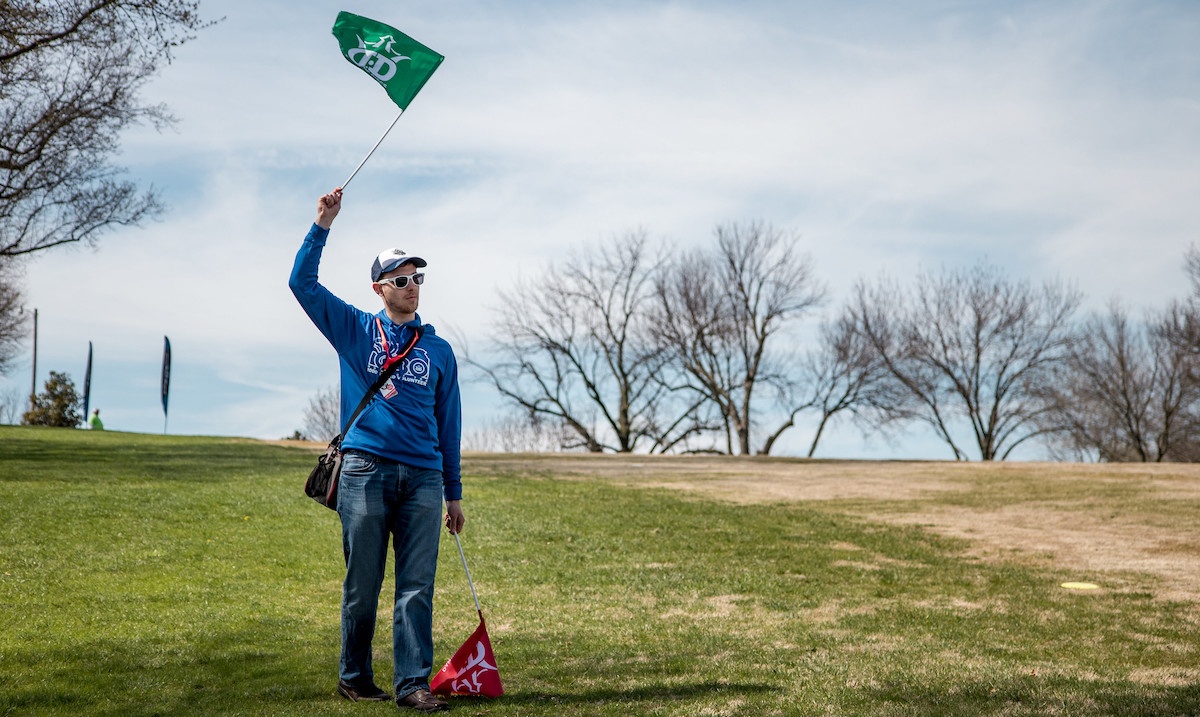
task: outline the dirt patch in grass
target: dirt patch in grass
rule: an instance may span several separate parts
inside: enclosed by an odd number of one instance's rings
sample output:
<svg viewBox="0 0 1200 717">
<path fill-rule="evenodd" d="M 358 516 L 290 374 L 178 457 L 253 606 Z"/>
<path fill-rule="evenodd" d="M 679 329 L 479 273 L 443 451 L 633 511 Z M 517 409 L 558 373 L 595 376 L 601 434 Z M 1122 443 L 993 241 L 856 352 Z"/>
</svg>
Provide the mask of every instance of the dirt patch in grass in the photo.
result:
<svg viewBox="0 0 1200 717">
<path fill-rule="evenodd" d="M 969 510 L 937 505 L 919 515 L 903 514 L 878 516 L 890 521 L 926 526 L 942 534 L 971 540 L 977 546 L 975 552 L 984 557 L 999 557 L 1015 551 L 1031 562 L 1043 562 L 1061 571 L 1064 582 L 1079 581 L 1096 583 L 1105 589 L 1141 589 L 1145 587 L 1104 573 L 1135 572 L 1156 575 L 1162 582 L 1150 590 L 1161 599 L 1200 601 L 1200 539 L 1184 526 L 1172 528 L 1147 524 L 1130 515 L 1115 516 L 1082 506 L 1065 504 L 1051 505 L 1025 504 L 1006 506 L 991 510 Z"/>
<path fill-rule="evenodd" d="M 943 535 L 966 539 L 973 545 L 973 553 L 984 559 L 1007 559 L 1042 565 L 1061 572 L 1063 582 L 1092 582 L 1107 590 L 1146 591 L 1161 599 L 1200 602 L 1200 497 L 1200 465 L 1110 465 L 1035 463 L 871 462 L 676 456 L 514 456 L 475 454 L 468 457 L 468 468 L 493 472 L 585 479 L 599 478 L 634 486 L 677 489 L 744 504 L 761 504 L 820 501 L 857 516 L 902 525 L 917 525 Z M 1151 576 L 1153 580 L 1138 579 L 1134 574 Z"/>
</svg>

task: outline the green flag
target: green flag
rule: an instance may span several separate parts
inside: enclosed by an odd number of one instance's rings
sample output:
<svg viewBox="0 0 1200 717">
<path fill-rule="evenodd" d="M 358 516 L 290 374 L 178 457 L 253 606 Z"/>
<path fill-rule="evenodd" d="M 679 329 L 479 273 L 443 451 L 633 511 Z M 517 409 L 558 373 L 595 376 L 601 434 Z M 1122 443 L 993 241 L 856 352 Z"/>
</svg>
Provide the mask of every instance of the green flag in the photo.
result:
<svg viewBox="0 0 1200 717">
<path fill-rule="evenodd" d="M 344 57 L 379 82 L 396 105 L 405 110 L 444 58 L 439 54 L 388 25 L 344 11 L 338 14 L 332 32 L 339 44 Z"/>
</svg>

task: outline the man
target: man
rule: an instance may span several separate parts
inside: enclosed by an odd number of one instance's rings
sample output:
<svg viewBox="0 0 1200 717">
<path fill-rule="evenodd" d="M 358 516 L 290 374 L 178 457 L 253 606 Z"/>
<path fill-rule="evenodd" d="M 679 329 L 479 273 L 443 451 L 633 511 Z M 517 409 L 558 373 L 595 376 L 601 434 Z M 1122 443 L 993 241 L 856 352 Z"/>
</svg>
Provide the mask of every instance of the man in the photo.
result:
<svg viewBox="0 0 1200 717">
<path fill-rule="evenodd" d="M 99 409 L 95 408 L 88 420 L 88 424 L 91 430 L 104 430 L 104 426 L 99 414 Z"/>
<path fill-rule="evenodd" d="M 375 684 L 370 652 L 378 601 L 383 582 L 388 542 L 392 537 L 396 566 L 393 638 L 395 699 L 398 705 L 424 712 L 449 709 L 449 704 L 430 695 L 428 679 L 433 666 L 432 601 L 444 497 L 446 508 L 444 523 L 450 532 L 458 534 L 466 522 L 461 506 L 460 455 L 461 411 L 456 362 L 450 346 L 427 325 L 420 340 L 342 439 L 343 459 L 337 506 L 342 528 L 346 572 L 341 609 L 342 642 L 337 693 L 350 700 L 385 701 L 392 698 Z M 383 310 L 373 315 L 344 303 L 318 282 L 318 264 L 333 221 L 341 209 L 342 193 L 338 188 L 318 200 L 317 217 L 297 254 L 289 285 L 305 312 L 337 351 L 340 360 L 341 416 L 347 418 L 388 361 L 401 351 L 421 323 L 417 310 L 426 261 L 394 248 L 378 255 L 371 269 L 372 288 L 382 301 Z"/>
</svg>

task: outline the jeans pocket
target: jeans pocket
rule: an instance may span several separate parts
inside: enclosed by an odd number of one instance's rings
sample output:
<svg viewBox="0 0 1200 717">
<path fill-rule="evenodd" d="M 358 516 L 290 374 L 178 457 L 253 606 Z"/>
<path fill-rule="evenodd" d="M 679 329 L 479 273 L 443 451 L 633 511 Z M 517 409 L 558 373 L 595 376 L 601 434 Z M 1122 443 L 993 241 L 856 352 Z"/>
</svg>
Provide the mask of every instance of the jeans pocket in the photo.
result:
<svg viewBox="0 0 1200 717">
<path fill-rule="evenodd" d="M 383 484 L 376 458 L 370 455 L 357 452 L 349 452 L 344 455 L 339 488 L 338 513 L 344 516 L 348 514 L 372 515 L 384 512 Z"/>
<path fill-rule="evenodd" d="M 342 469 L 342 475 L 349 473 L 363 475 L 368 475 L 374 471 L 376 467 L 376 460 L 373 456 L 355 451 L 343 454 Z"/>
</svg>

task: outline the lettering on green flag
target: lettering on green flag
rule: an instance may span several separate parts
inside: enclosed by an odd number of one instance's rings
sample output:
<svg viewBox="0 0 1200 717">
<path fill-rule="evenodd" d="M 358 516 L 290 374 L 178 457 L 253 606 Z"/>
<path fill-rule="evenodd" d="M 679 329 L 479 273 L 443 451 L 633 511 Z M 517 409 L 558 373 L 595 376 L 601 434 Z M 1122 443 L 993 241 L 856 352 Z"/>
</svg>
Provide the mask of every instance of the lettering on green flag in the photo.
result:
<svg viewBox="0 0 1200 717">
<path fill-rule="evenodd" d="M 338 14 L 332 32 L 339 43 L 343 57 L 379 82 L 396 105 L 405 110 L 443 60 L 443 56 L 388 25 L 344 11 Z"/>
</svg>

